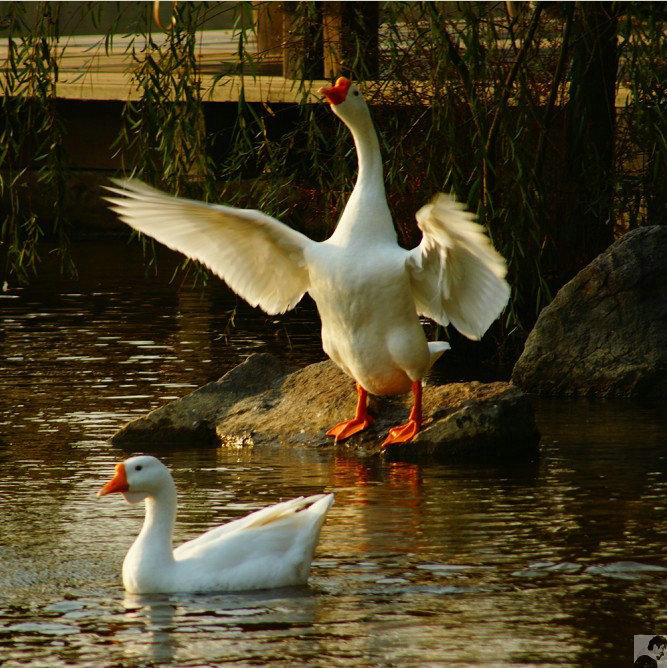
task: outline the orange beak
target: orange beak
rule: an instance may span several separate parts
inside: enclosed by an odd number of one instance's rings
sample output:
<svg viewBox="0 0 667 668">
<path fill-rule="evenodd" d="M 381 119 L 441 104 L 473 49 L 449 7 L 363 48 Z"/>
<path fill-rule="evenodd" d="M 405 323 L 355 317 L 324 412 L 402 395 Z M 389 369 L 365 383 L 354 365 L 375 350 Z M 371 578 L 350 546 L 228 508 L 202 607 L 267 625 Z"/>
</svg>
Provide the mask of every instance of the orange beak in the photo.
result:
<svg viewBox="0 0 667 668">
<path fill-rule="evenodd" d="M 318 92 L 326 97 L 330 104 L 335 105 L 339 104 L 345 101 L 349 89 L 351 85 L 351 81 L 345 77 L 339 77 L 333 87 L 321 87 Z"/>
<path fill-rule="evenodd" d="M 124 492 L 129 490 L 129 486 L 124 465 L 122 462 L 115 466 L 115 474 L 113 478 L 98 491 L 97 496 L 99 497 L 116 492 Z"/>
</svg>

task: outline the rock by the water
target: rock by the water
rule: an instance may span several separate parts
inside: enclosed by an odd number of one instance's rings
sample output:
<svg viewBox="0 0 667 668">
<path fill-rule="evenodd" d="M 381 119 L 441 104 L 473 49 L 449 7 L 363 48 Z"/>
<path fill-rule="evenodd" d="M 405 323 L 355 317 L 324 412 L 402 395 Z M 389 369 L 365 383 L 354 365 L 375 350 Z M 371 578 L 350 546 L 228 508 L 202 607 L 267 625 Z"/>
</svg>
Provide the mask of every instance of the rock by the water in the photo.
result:
<svg viewBox="0 0 667 668">
<path fill-rule="evenodd" d="M 333 439 L 324 433 L 329 427 L 354 415 L 356 396 L 353 382 L 330 361 L 310 365 L 302 369 L 289 368 L 269 354 L 255 354 L 220 379 L 129 423 L 113 437 L 112 443 L 124 448 L 154 448 L 163 445 L 210 444 L 232 446 L 272 444 L 312 447 L 333 446 Z M 383 453 L 389 458 L 409 460 L 450 459 L 479 461 L 536 453 L 539 437 L 530 402 L 518 387 L 502 382 L 490 383 L 469 382 L 425 387 L 423 405 L 426 425 L 411 443 L 391 446 Z M 381 444 L 390 427 L 406 422 L 412 399 L 411 395 L 388 398 L 370 397 L 369 410 L 377 419 L 372 427 L 336 446 L 350 453 L 365 456 L 382 454 Z"/>
<path fill-rule="evenodd" d="M 271 355 L 255 354 L 220 378 L 179 399 L 170 402 L 127 424 L 112 437 L 112 443 L 127 448 L 133 448 L 164 443 L 171 445 L 210 444 L 219 445 L 215 432 L 217 423 L 233 410 L 236 404 L 248 396 L 259 395 L 296 368 L 287 366 Z"/>
<path fill-rule="evenodd" d="M 550 305 L 542 311 L 534 328 L 527 339 L 524 350 L 513 371 L 512 382 L 524 389 L 541 395 L 663 398 L 667 396 L 667 227 L 655 226 L 636 229 L 626 234 L 595 259 L 560 290 Z"/>
</svg>

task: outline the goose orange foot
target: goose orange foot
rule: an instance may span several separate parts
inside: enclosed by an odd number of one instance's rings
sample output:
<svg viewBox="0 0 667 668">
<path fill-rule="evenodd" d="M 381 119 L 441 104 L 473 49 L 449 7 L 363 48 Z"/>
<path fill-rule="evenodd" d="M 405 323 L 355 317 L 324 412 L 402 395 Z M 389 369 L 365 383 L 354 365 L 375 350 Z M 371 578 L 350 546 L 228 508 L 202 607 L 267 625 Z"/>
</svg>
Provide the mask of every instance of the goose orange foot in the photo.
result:
<svg viewBox="0 0 667 668">
<path fill-rule="evenodd" d="M 367 410 L 367 391 L 357 383 L 357 390 L 358 398 L 355 416 L 353 419 L 342 422 L 336 425 L 327 431 L 327 435 L 335 437 L 335 442 L 349 438 L 351 436 L 364 430 L 374 422 L 374 420 Z"/>
<path fill-rule="evenodd" d="M 335 436 L 335 442 L 346 439 L 353 435 L 366 429 L 374 420 L 368 416 L 368 418 L 360 420 L 355 418 L 338 424 L 333 427 L 326 432 L 328 436 Z"/>
<path fill-rule="evenodd" d="M 395 443 L 405 443 L 412 440 L 420 430 L 421 424 L 415 421 L 410 420 L 408 423 L 390 429 L 389 434 L 382 444 L 382 448 Z"/>
<path fill-rule="evenodd" d="M 409 416 L 409 420 L 406 424 L 391 428 L 387 437 L 382 444 L 383 448 L 391 444 L 404 443 L 411 441 L 421 429 L 422 423 L 422 388 L 421 381 L 415 381 L 412 385 L 412 389 L 414 397 L 414 404 Z"/>
</svg>

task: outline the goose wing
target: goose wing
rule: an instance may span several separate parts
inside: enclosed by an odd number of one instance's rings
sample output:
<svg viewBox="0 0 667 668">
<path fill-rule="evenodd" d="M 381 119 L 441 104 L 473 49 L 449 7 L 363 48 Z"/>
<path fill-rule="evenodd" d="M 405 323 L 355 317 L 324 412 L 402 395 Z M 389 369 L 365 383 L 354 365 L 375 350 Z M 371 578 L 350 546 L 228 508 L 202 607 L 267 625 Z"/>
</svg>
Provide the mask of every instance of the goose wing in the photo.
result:
<svg viewBox="0 0 667 668">
<path fill-rule="evenodd" d="M 418 313 L 445 325 L 452 323 L 464 336 L 477 341 L 502 311 L 509 299 L 510 289 L 505 279 L 507 271 L 504 259 L 493 247 L 483 227 L 475 222 L 475 216 L 469 212 L 451 195 L 441 193 L 417 212 L 416 218 L 423 235 L 421 243 L 409 253 L 406 264 L 410 276 L 412 291 Z"/>
<path fill-rule="evenodd" d="M 294 307 L 310 286 L 303 250 L 316 242 L 260 211 L 217 205 L 171 196 L 134 179 L 113 180 L 115 187 L 106 188 L 116 196 L 106 198 L 123 221 L 135 229 L 203 264 L 220 277 L 239 295 L 253 306 L 258 306 L 270 314 L 282 313 Z"/>
<path fill-rule="evenodd" d="M 264 534 L 274 531 L 292 541 L 291 535 L 306 521 L 310 524 L 315 519 L 320 526 L 333 500 L 333 494 L 319 494 L 308 497 L 301 497 L 269 506 L 238 519 L 216 527 L 195 538 L 180 545 L 174 551 L 174 556 L 178 559 L 185 559 L 209 550 L 224 540 L 229 547 L 228 539 L 238 538 L 241 546 L 245 543 L 243 550 L 250 550 L 255 541 Z"/>
</svg>

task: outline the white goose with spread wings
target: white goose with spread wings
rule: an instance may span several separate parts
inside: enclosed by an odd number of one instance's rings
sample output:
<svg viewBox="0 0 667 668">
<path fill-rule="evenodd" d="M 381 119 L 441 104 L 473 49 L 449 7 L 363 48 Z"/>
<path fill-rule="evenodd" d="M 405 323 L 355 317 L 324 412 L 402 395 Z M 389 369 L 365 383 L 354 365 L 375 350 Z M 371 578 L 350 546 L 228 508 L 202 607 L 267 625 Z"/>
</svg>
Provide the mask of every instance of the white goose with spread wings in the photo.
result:
<svg viewBox="0 0 667 668">
<path fill-rule="evenodd" d="M 338 424 L 327 432 L 340 441 L 364 429 L 373 421 L 366 408 L 367 394 L 388 395 L 404 393 L 412 389 L 415 401 L 408 423 L 392 429 L 383 444 L 410 441 L 421 428 L 421 381 L 436 359 L 450 346 L 444 342 L 427 342 L 418 315 L 424 315 L 445 326 L 451 322 L 464 336 L 478 340 L 503 310 L 510 295 L 504 260 L 493 248 L 481 225 L 451 195 L 439 194 L 415 215 L 424 237 L 418 247 L 410 251 L 400 248 L 386 199 L 379 142 L 366 103 L 357 86 L 341 76 L 333 87 L 321 89 L 334 112 L 352 132 L 358 155 L 359 171 L 357 181 L 333 235 L 324 242 L 317 242 L 260 212 L 172 197 L 135 180 L 117 180 L 110 190 L 118 196 L 108 198 L 122 220 L 137 230 L 205 264 L 245 300 L 273 315 L 293 308 L 307 291 L 314 298 L 321 318 L 323 348 L 330 358 L 357 383 L 358 401 L 355 418 Z"/>
</svg>

